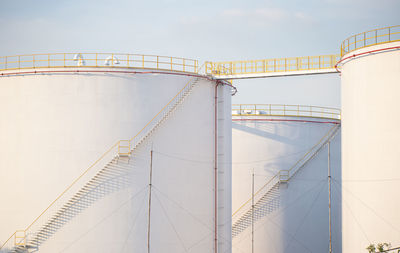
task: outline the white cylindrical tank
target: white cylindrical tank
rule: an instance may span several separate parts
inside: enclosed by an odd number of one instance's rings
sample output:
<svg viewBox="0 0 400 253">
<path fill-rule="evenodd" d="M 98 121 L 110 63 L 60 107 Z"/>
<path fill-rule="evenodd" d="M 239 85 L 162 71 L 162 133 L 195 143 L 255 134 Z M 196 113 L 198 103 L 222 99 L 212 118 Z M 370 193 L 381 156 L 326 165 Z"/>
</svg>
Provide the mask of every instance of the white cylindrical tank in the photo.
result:
<svg viewBox="0 0 400 253">
<path fill-rule="evenodd" d="M 366 47 L 362 46 L 344 55 L 341 69 L 342 79 L 343 140 L 342 144 L 343 160 L 342 164 L 343 170 L 342 178 L 343 210 L 343 252 L 367 252 L 366 248 L 371 244 L 389 243 L 394 247 L 400 247 L 400 204 L 399 200 L 400 156 L 400 150 L 399 146 L 400 138 L 399 128 L 400 122 L 400 114 L 398 113 L 400 88 L 400 42 L 390 42 Z M 377 43 L 383 39 L 395 40 L 394 34 L 381 37 L 382 30 L 372 32 L 373 36 L 378 34 Z M 366 38 L 370 38 L 375 44 L 375 37 L 367 34 Z M 356 39 L 363 38 L 365 34 L 360 34 Z M 359 45 L 363 45 L 363 40 L 360 41 Z M 351 37 L 351 42 L 356 37 Z M 371 44 L 368 40 L 366 45 Z"/>
<path fill-rule="evenodd" d="M 339 181 L 341 176 L 340 131 L 340 111 L 335 109 L 305 106 L 263 105 L 238 105 L 233 107 L 232 138 L 233 146 L 232 159 L 233 187 L 232 246 L 233 252 L 273 252 L 277 253 L 290 252 L 328 252 L 329 246 L 329 205 L 328 156 L 328 143 L 330 143 L 330 161 L 332 180 Z M 340 192 L 332 188 L 331 198 L 332 202 L 332 245 L 335 252 L 341 252 L 341 207 Z"/>
<path fill-rule="evenodd" d="M 3 70 L 0 79 L 0 110 L 2 117 L 0 125 L 0 204 L 0 246 L 6 242 L 3 248 L 44 252 L 147 252 L 148 247 L 154 252 L 214 252 L 217 242 L 219 252 L 230 252 L 231 182 L 230 158 L 231 124 L 230 106 L 231 87 L 194 73 L 149 69 L 140 70 L 131 68 L 93 67 L 80 61 L 76 67 Z"/>
</svg>

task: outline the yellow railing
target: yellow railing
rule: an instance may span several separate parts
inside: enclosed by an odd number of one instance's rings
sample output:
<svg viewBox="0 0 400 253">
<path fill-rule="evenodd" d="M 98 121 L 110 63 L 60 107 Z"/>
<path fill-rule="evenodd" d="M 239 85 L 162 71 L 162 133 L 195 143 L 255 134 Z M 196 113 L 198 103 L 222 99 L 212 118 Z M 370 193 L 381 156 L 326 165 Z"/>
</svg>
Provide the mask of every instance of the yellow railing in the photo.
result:
<svg viewBox="0 0 400 253">
<path fill-rule="evenodd" d="M 325 107 L 317 106 L 295 105 L 275 104 L 232 104 L 232 116 L 283 116 L 306 117 L 324 118 L 331 119 L 341 119 L 341 113 L 340 109 L 334 108 Z"/>
<path fill-rule="evenodd" d="M 294 71 L 319 70 L 326 69 L 333 69 L 340 57 L 339 55 L 322 55 L 318 56 L 311 56 L 301 57 L 283 58 L 269 59 L 257 60 L 237 61 L 215 62 L 206 62 L 206 74 L 215 75 L 215 76 L 228 75 L 253 74 L 262 73 L 287 72 Z"/>
<path fill-rule="evenodd" d="M 124 68 L 147 69 L 152 69 L 174 71 L 193 73 L 198 73 L 198 60 L 173 57 L 152 55 L 132 54 L 100 53 L 53 53 L 51 54 L 43 54 L 21 55 L 0 57 L 0 71 L 9 70 L 48 68 L 89 67 L 104 68 Z"/>
<path fill-rule="evenodd" d="M 163 112 L 172 105 L 172 103 L 177 97 L 182 95 L 186 89 L 190 84 L 196 77 L 192 77 L 178 93 L 155 115 L 135 136 L 128 140 L 119 140 L 113 145 L 94 162 L 63 191 L 33 222 L 24 230 L 18 230 L 11 235 L 0 247 L 0 250 L 8 246 L 14 247 L 15 246 L 26 246 L 26 237 L 29 230 L 33 228 L 34 225 L 41 225 L 37 224 L 40 218 L 43 218 L 46 213 L 52 208 L 57 208 L 55 203 L 60 203 L 62 198 L 67 198 L 67 192 L 71 192 L 73 187 L 78 187 L 76 183 L 82 179 L 85 176 L 90 178 L 89 171 L 93 171 L 93 167 L 103 166 L 114 157 L 117 155 L 128 155 L 139 141 L 139 138 L 142 138 L 147 130 L 151 127 L 153 122 L 155 122 L 158 117 L 163 116 Z M 11 241 L 14 245 L 9 245 Z M 13 242 L 12 242 L 11 238 L 14 238 Z M 203 65 L 199 70 L 203 67 Z"/>
<path fill-rule="evenodd" d="M 343 41 L 341 45 L 341 57 L 348 53 L 358 49 L 370 46 L 387 43 L 391 42 L 400 41 L 400 25 L 395 25 L 397 26 L 393 26 L 382 28 L 376 29 L 368 31 L 351 36 Z"/>
<path fill-rule="evenodd" d="M 270 188 L 267 188 L 267 186 L 272 185 L 272 186 L 279 182 L 287 182 L 290 178 L 292 176 L 296 173 L 297 169 L 301 168 L 304 163 L 303 161 L 307 162 L 308 161 L 307 157 L 312 157 L 312 152 L 316 152 L 320 149 L 317 149 L 318 146 L 323 143 L 323 141 L 333 133 L 338 126 L 336 125 L 329 129 L 327 133 L 313 146 L 309 149 L 307 153 L 302 156 L 295 164 L 288 169 L 279 171 L 263 185 L 260 189 L 255 192 L 254 196 L 250 198 L 245 202 L 234 212 L 233 211 L 232 217 L 237 216 L 244 208 L 250 204 L 253 198 L 257 198 L 256 202 L 261 199 L 263 195 L 267 193 Z"/>
</svg>

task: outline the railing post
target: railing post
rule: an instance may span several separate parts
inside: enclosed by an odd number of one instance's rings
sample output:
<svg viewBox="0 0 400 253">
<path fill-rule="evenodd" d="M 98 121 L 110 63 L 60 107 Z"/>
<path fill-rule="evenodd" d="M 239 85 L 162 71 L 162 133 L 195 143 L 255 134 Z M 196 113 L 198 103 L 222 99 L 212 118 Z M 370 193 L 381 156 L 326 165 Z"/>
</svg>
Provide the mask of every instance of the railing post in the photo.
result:
<svg viewBox="0 0 400 253">
<path fill-rule="evenodd" d="M 50 67 L 50 54 L 48 54 L 48 67 Z"/>
<path fill-rule="evenodd" d="M 35 68 L 35 55 L 33 55 L 33 68 Z"/>
<path fill-rule="evenodd" d="M 66 54 L 65 53 L 63 54 L 64 60 L 64 67 L 66 67 Z"/>
<path fill-rule="evenodd" d="M 170 59 L 171 70 L 173 70 L 173 61 L 171 56 Z"/>
<path fill-rule="evenodd" d="M 185 59 L 183 59 L 183 73 L 185 70 Z"/>
<path fill-rule="evenodd" d="M 98 53 L 96 53 L 95 58 L 95 65 L 97 68 L 98 64 Z"/>
<path fill-rule="evenodd" d="M 267 72 L 266 69 L 266 60 L 264 60 L 263 63 L 263 72 L 266 73 Z"/>
<path fill-rule="evenodd" d="M 354 45 L 354 49 L 357 49 L 357 36 L 358 35 L 354 36 L 354 43 L 355 41 Z"/>
<path fill-rule="evenodd" d="M 269 115 L 273 115 L 271 113 L 271 104 L 269 104 Z"/>
<path fill-rule="evenodd" d="M 318 56 L 318 61 L 319 59 L 318 63 L 318 67 L 320 70 L 321 66 L 321 56 Z"/>
<path fill-rule="evenodd" d="M 389 27 L 388 30 L 389 43 L 391 40 L 391 35 L 390 37 L 391 33 L 391 27 Z"/>
<path fill-rule="evenodd" d="M 377 44 L 377 30 L 375 30 L 375 44 Z"/>
<path fill-rule="evenodd" d="M 159 56 L 157 56 L 157 69 L 159 69 Z"/>
<path fill-rule="evenodd" d="M 20 56 L 18 56 L 18 67 L 20 70 Z"/>
<path fill-rule="evenodd" d="M 111 64 L 112 68 L 114 65 L 114 55 L 112 52 Z"/>
<path fill-rule="evenodd" d="M 144 68 L 144 55 L 142 55 L 142 68 Z"/>
<path fill-rule="evenodd" d="M 366 45 L 366 33 L 364 31 L 364 48 Z"/>
<path fill-rule="evenodd" d="M 285 58 L 285 71 L 287 71 L 287 58 Z"/>
<path fill-rule="evenodd" d="M 129 64 L 130 60 L 130 56 L 131 55 L 127 54 L 127 65 L 128 69 L 130 65 L 129 66 L 130 62 Z"/>
</svg>

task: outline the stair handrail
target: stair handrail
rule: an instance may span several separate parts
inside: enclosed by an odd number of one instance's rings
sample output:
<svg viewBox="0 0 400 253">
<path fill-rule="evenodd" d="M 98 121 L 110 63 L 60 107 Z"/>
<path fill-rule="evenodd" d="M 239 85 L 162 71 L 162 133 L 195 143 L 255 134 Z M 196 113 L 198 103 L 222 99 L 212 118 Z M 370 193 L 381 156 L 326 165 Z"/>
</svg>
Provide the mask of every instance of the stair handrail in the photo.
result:
<svg viewBox="0 0 400 253">
<path fill-rule="evenodd" d="M 155 115 L 140 131 L 133 137 L 128 141 L 131 142 L 144 131 L 145 128 L 150 125 L 151 122 L 168 106 L 180 93 L 191 83 L 192 79 L 190 79 L 186 84 L 171 100 Z M 204 64 L 199 68 L 198 72 L 200 72 L 202 68 L 203 68 L 205 64 Z"/>
<path fill-rule="evenodd" d="M 337 126 L 338 125 L 334 125 L 333 127 L 329 129 L 327 133 L 314 145 L 310 148 L 306 154 L 298 160 L 296 162 L 291 168 L 287 170 L 280 170 L 261 187 L 260 188 L 254 195 L 254 197 L 257 195 L 264 189 L 276 178 L 278 178 L 278 183 L 280 180 L 279 176 L 280 176 L 282 172 L 283 171 L 288 171 L 288 179 L 292 178 L 290 173 L 303 159 L 307 157 L 307 155 L 311 153 L 324 139 L 332 133 L 332 132 Z M 253 197 L 251 197 L 245 202 L 232 214 L 232 218 L 241 210 L 248 204 L 252 201 Z"/>
<path fill-rule="evenodd" d="M 39 219 L 41 217 L 70 189 L 85 175 L 96 165 L 112 150 L 118 146 L 123 140 L 119 140 L 113 145 L 104 153 L 93 163 L 79 176 L 47 207 L 24 231 L 27 232 Z M 190 83 L 196 78 L 198 78 L 198 76 L 191 76 L 190 74 L 191 78 L 189 80 L 185 85 L 154 117 L 132 138 L 129 140 L 130 142 L 136 138 L 139 134 L 143 132 L 146 127 L 157 118 L 157 116 L 161 114 L 164 109 L 173 102 L 175 98 L 177 98 L 179 94 L 181 94 Z M 0 248 L 0 250 L 15 236 L 18 230 L 17 230 L 6 240 Z M 204 66 L 204 64 L 198 69 L 198 74 Z"/>
</svg>

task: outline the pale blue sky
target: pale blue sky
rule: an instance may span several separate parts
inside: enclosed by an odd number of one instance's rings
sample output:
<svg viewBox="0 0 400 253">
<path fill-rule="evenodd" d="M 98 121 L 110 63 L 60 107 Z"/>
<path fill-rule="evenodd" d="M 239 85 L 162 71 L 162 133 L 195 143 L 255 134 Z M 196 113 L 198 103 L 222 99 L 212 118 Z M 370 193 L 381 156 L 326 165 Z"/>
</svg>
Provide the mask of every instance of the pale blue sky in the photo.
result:
<svg viewBox="0 0 400 253">
<path fill-rule="evenodd" d="M 43 0 L 18 0 L 8 1 L 2 0 L 0 7 L 0 55 L 63 52 L 101 52 L 136 53 L 166 55 L 198 59 L 202 62 L 208 60 L 212 61 L 258 59 L 281 57 L 303 56 L 338 53 L 341 41 L 350 35 L 374 28 L 400 24 L 400 0 L 277 0 L 251 1 L 227 0 L 217 1 L 205 0 L 201 1 L 175 0 L 139 1 L 116 0 L 112 1 L 95 0 L 73 0 L 65 1 Z M 328 75 L 246 80 L 233 82 L 240 91 L 233 99 L 233 103 L 277 103 L 318 105 L 340 107 L 340 76 Z"/>
</svg>

